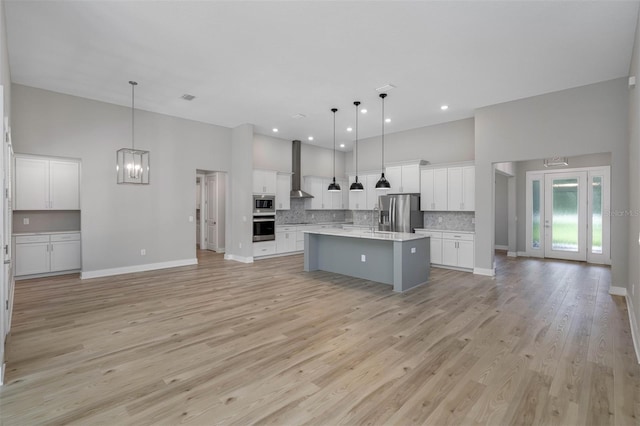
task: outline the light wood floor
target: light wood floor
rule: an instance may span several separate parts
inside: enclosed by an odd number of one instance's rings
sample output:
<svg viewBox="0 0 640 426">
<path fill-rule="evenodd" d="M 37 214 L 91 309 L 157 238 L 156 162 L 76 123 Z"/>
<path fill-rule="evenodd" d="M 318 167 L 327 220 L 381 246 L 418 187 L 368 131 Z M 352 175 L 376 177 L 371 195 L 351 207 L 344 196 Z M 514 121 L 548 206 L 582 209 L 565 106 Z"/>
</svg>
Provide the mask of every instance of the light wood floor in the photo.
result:
<svg viewBox="0 0 640 426">
<path fill-rule="evenodd" d="M 217 253 L 199 252 L 200 265 L 110 278 L 82 281 L 72 276 L 18 282 L 13 328 L 8 348 L 7 385 L 0 389 L 0 423 L 4 425 L 61 424 L 252 424 L 479 424 L 636 425 L 640 416 L 640 368 L 636 363 L 624 299 L 608 295 L 610 269 L 567 262 L 499 258 L 496 279 L 434 268 L 429 284 L 404 294 L 394 294 L 389 286 L 323 272 L 303 273 L 301 255 L 259 261 L 252 265 L 224 261 Z"/>
</svg>

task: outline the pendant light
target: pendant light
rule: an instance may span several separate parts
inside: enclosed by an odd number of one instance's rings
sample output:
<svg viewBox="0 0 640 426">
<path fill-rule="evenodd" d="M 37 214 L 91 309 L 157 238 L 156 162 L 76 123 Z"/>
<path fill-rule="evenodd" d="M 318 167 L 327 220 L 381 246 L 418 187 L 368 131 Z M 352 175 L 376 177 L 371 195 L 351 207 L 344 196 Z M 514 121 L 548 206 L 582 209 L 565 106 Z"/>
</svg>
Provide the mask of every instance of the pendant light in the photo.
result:
<svg viewBox="0 0 640 426">
<path fill-rule="evenodd" d="M 333 192 L 337 192 L 341 191 L 341 187 L 337 182 L 336 184 L 335 171 L 335 117 L 335 113 L 339 110 L 336 108 L 332 108 L 331 110 L 333 113 L 333 179 L 332 183 L 330 183 L 328 187 L 328 191 Z"/>
<path fill-rule="evenodd" d="M 384 170 L 384 126 L 385 122 L 384 105 L 384 101 L 387 95 L 386 93 L 382 93 L 379 95 L 382 100 L 382 158 L 381 177 L 376 184 L 375 188 L 379 190 L 383 190 L 390 189 L 391 186 L 389 182 L 385 177 Z"/>
<path fill-rule="evenodd" d="M 117 151 L 117 163 L 116 167 L 117 173 L 117 184 L 149 184 L 149 173 L 150 165 L 149 158 L 150 154 L 149 151 L 135 149 L 134 131 L 135 129 L 135 88 L 138 83 L 134 81 L 129 81 L 132 90 L 131 113 L 131 148 L 123 148 Z"/>
<path fill-rule="evenodd" d="M 355 107 L 356 119 L 356 128 L 355 126 L 356 134 L 355 143 L 354 147 L 355 155 L 355 171 L 356 173 L 355 180 L 350 186 L 350 191 L 359 192 L 364 190 L 363 184 L 358 180 L 358 121 L 358 107 L 360 104 L 359 100 L 354 102 Z"/>
</svg>

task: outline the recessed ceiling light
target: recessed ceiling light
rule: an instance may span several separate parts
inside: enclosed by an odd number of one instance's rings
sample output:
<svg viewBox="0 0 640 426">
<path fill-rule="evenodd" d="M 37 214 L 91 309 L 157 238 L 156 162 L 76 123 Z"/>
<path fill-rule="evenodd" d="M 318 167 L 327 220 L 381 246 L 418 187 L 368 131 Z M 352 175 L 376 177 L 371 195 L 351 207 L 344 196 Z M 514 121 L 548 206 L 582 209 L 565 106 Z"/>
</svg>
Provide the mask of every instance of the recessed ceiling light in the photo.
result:
<svg viewBox="0 0 640 426">
<path fill-rule="evenodd" d="M 391 119 L 390 118 L 386 118 L 385 121 L 386 123 L 390 123 L 391 121 Z"/>
<path fill-rule="evenodd" d="M 448 109 L 449 108 L 448 105 L 443 105 L 439 108 L 444 111 Z"/>
<path fill-rule="evenodd" d="M 361 109 L 361 113 L 366 114 L 367 113 L 367 109 Z"/>
<path fill-rule="evenodd" d="M 313 136 L 309 136 L 308 139 L 309 141 L 313 141 L 314 139 L 314 137 Z"/>
<path fill-rule="evenodd" d="M 344 148 L 345 146 L 345 144 L 343 143 L 339 145 L 341 146 L 339 147 Z"/>
<path fill-rule="evenodd" d="M 193 101 L 191 100 L 195 99 L 195 96 L 190 94 L 184 94 L 180 97 L 183 99 L 189 101 Z"/>
<path fill-rule="evenodd" d="M 274 132 L 278 132 L 278 128 L 273 128 L 272 131 Z"/>
<path fill-rule="evenodd" d="M 349 126 L 346 130 L 348 131 L 346 132 L 351 132 L 353 129 L 350 127 Z"/>
<path fill-rule="evenodd" d="M 297 114 L 292 115 L 292 118 L 297 119 L 301 119 L 306 117 L 306 115 L 301 113 L 297 113 Z"/>
</svg>

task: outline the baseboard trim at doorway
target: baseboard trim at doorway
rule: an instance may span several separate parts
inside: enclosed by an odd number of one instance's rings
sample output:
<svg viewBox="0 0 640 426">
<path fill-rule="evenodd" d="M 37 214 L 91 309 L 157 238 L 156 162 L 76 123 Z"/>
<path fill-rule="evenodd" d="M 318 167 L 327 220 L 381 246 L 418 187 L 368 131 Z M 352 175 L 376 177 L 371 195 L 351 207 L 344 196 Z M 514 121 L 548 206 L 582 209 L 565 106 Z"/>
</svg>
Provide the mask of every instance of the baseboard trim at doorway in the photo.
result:
<svg viewBox="0 0 640 426">
<path fill-rule="evenodd" d="M 623 287 L 614 286 L 610 286 L 609 293 L 611 295 L 621 296 L 626 297 L 627 295 L 627 289 Z"/>
<path fill-rule="evenodd" d="M 492 277 L 495 276 L 495 268 L 488 269 L 486 268 L 474 268 L 473 271 L 474 274 L 479 275 L 488 276 Z"/>
<path fill-rule="evenodd" d="M 625 297 L 627 304 L 630 325 L 633 343 L 637 361 L 640 365 L 640 331 L 638 328 L 638 324 L 631 298 L 628 294 Z"/>
<path fill-rule="evenodd" d="M 81 279 L 90 279 L 131 273 L 141 272 L 185 266 L 197 265 L 199 261 L 195 258 L 193 259 L 187 259 L 139 265 L 90 271 L 83 271 L 81 274 Z"/>
<path fill-rule="evenodd" d="M 253 263 L 254 260 L 253 257 L 247 257 L 239 256 L 231 254 L 226 254 L 225 252 L 224 256 L 224 260 L 231 260 L 243 263 Z"/>
</svg>

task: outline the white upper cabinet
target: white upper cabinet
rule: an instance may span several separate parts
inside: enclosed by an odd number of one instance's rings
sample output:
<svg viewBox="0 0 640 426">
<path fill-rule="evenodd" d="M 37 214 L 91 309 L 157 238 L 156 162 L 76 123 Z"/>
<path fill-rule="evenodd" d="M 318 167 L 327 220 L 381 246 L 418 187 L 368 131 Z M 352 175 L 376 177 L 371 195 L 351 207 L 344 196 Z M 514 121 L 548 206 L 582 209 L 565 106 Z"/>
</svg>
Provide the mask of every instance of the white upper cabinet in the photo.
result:
<svg viewBox="0 0 640 426">
<path fill-rule="evenodd" d="M 291 180 L 291 175 L 287 173 L 277 173 L 276 192 L 276 210 L 290 210 L 290 202 Z"/>
<path fill-rule="evenodd" d="M 448 168 L 448 209 L 454 211 L 475 211 L 475 166 L 466 166 L 464 167 L 452 167 Z"/>
<path fill-rule="evenodd" d="M 80 174 L 80 165 L 77 161 L 15 156 L 15 210 L 80 210 L 79 186 Z"/>
<path fill-rule="evenodd" d="M 277 172 L 270 170 L 257 170 L 257 169 L 253 171 L 253 194 L 268 194 L 275 195 L 277 188 Z"/>
<path fill-rule="evenodd" d="M 348 184 L 346 180 L 342 179 L 335 179 L 341 188 L 341 192 L 328 192 L 328 186 L 334 179 L 328 178 L 312 176 L 304 176 L 304 190 L 315 197 L 305 200 L 305 208 L 311 210 L 338 210 L 347 209 L 349 205 L 349 194 L 344 192 L 348 190 Z"/>
<path fill-rule="evenodd" d="M 385 168 L 385 175 L 391 186 L 389 193 L 420 193 L 420 164 L 407 164 L 409 165 L 390 166 Z"/>
<path fill-rule="evenodd" d="M 432 168 L 421 170 L 421 210 L 426 211 L 446 211 L 448 208 L 448 203 L 447 199 L 448 187 L 447 168 Z"/>
</svg>

